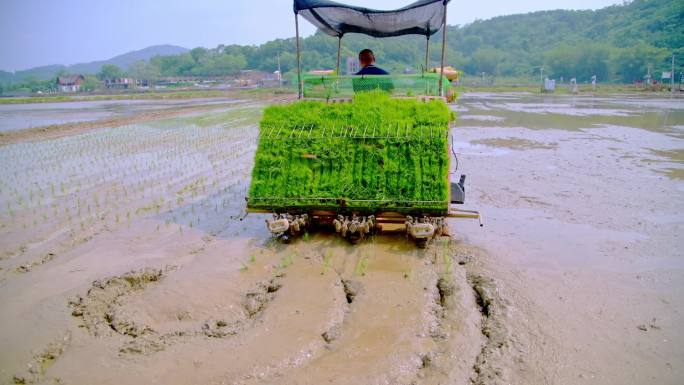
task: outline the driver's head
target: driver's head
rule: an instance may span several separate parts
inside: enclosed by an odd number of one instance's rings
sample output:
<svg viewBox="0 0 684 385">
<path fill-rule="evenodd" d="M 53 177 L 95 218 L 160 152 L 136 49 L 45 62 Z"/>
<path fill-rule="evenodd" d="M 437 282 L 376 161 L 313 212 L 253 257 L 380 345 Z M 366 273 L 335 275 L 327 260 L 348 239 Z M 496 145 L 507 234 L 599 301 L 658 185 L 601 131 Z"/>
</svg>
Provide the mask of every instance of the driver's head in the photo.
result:
<svg viewBox="0 0 684 385">
<path fill-rule="evenodd" d="M 363 49 L 359 54 L 359 63 L 361 67 L 365 67 L 367 66 L 375 63 L 375 59 L 373 51 L 369 49 Z"/>
</svg>

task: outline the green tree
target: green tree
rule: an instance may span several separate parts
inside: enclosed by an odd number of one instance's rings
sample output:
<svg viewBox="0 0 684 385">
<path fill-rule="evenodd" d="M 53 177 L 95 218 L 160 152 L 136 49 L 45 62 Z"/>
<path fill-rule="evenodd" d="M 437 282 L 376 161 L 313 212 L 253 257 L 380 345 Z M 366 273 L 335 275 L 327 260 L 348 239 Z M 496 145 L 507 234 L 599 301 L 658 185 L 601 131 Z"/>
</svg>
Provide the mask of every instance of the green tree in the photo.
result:
<svg viewBox="0 0 684 385">
<path fill-rule="evenodd" d="M 478 73 L 485 72 L 491 75 L 499 75 L 498 68 L 499 64 L 504 60 L 504 53 L 492 47 L 483 47 L 474 52 L 466 67 L 467 70 L 471 73 Z"/>
<path fill-rule="evenodd" d="M 647 73 L 649 65 L 653 66 L 654 72 L 669 57 L 669 53 L 667 49 L 654 47 L 645 43 L 641 43 L 632 47 L 623 48 L 618 50 L 613 61 L 613 67 L 617 78 L 626 83 L 630 83 L 636 80 L 642 80 Z"/>
<path fill-rule="evenodd" d="M 99 81 L 97 77 L 90 75 L 88 75 L 83 82 L 80 87 L 81 91 L 93 91 L 98 89 L 101 88 L 102 84 L 100 80 Z"/>
<path fill-rule="evenodd" d="M 65 76 L 69 75 L 69 71 L 65 68 L 60 68 L 55 75 L 55 77 Z"/>
<path fill-rule="evenodd" d="M 191 75 L 192 70 L 196 64 L 196 63 L 189 53 L 172 56 L 156 56 L 151 59 L 151 64 L 157 67 L 161 76 L 182 76 Z"/>
<path fill-rule="evenodd" d="M 160 71 L 158 67 L 154 65 L 143 60 L 141 60 L 133 63 L 129 66 L 127 71 L 130 76 L 137 79 L 154 80 L 160 78 Z"/>
<path fill-rule="evenodd" d="M 545 55 L 545 63 L 550 67 L 549 76 L 557 78 L 563 77 L 567 79 L 576 78 L 580 81 L 586 81 L 592 78 L 595 74 L 600 81 L 606 81 L 609 77 L 610 47 L 602 44 L 586 43 L 574 45 L 563 45 L 549 51 Z"/>
<path fill-rule="evenodd" d="M 197 63 L 201 63 L 209 56 L 209 52 L 206 48 L 198 47 L 196 48 L 195 48 L 190 51 L 190 55 L 195 62 Z"/>
<path fill-rule="evenodd" d="M 219 54 L 210 56 L 203 59 L 203 63 L 195 66 L 192 70 L 192 74 L 202 76 L 224 76 L 233 74 L 240 70 L 245 68 L 247 63 L 246 59 L 241 55 L 236 55 Z"/>
<path fill-rule="evenodd" d="M 101 80 L 109 79 L 113 79 L 123 77 L 123 73 L 121 69 L 117 66 L 112 64 L 103 64 L 100 70 L 97 74 L 97 78 Z"/>
<path fill-rule="evenodd" d="M 480 36 L 467 36 L 463 41 L 460 46 L 463 53 L 467 55 L 471 55 L 476 51 L 482 46 L 482 40 Z"/>
<path fill-rule="evenodd" d="M 552 77 L 576 77 L 581 81 L 586 81 L 596 74 L 600 81 L 621 81 L 630 82 L 643 76 L 648 65 L 652 63 L 654 71 L 667 70 L 667 55 L 676 54 L 678 63 L 684 62 L 684 2 L 673 0 L 634 0 L 594 11 L 556 10 L 498 17 L 487 20 L 479 20 L 463 26 L 449 26 L 447 33 L 446 63 L 474 75 L 486 72 L 493 75 L 528 76 L 543 63 Z M 129 73 L 138 78 L 155 78 L 161 76 L 222 76 L 246 68 L 271 72 L 276 70 L 278 54 L 283 74 L 296 69 L 295 38 L 273 40 L 257 46 L 221 45 L 213 49 L 197 48 L 180 55 L 154 57 L 147 64 L 137 63 L 129 67 Z M 400 72 L 409 66 L 419 71 L 425 60 L 425 37 L 412 35 L 382 39 L 376 39 L 360 34 L 348 34 L 342 40 L 342 56 L 355 56 L 363 48 L 374 49 L 380 66 L 394 73 Z M 318 32 L 302 40 L 302 70 L 335 69 L 337 56 L 337 38 Z M 441 33 L 430 37 L 429 67 L 436 67 L 439 63 L 441 50 Z M 15 82 L 29 75 L 17 73 L 8 81 Z M 37 71 L 30 73 L 39 78 L 46 78 L 42 72 Z M 104 74 L 100 71 L 99 77 L 117 77 L 110 73 Z"/>
</svg>

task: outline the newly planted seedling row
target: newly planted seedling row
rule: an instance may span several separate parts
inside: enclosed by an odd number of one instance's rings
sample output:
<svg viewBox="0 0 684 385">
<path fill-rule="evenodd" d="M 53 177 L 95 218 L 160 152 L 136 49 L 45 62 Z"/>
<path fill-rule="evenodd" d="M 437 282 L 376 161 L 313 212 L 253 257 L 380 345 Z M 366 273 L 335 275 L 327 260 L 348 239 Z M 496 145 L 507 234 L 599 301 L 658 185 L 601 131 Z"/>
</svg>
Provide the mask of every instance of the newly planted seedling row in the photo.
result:
<svg viewBox="0 0 684 385">
<path fill-rule="evenodd" d="M 12 256 L 37 243 L 46 248 L 56 244 L 73 244 L 96 233 L 131 225 L 137 218 L 151 218 L 167 224 L 220 226 L 212 217 L 234 215 L 239 209 L 240 198 L 246 194 L 251 159 L 256 147 L 256 126 L 240 126 L 231 121 L 200 126 L 172 120 L 148 125 L 133 125 L 101 130 L 49 141 L 9 145 L 0 148 L 0 161 L 5 166 L 0 172 L 0 240 L 3 245 L 3 256 Z"/>
</svg>

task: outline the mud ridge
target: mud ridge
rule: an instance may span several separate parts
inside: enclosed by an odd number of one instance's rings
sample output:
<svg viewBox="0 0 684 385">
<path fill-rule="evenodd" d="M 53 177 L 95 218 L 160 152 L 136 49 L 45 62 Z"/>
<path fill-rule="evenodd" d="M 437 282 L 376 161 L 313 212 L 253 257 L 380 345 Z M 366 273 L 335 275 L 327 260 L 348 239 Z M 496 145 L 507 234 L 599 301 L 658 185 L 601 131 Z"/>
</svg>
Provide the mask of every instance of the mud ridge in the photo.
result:
<svg viewBox="0 0 684 385">
<path fill-rule="evenodd" d="M 452 281 L 446 277 L 440 277 L 437 281 L 436 285 L 438 294 L 439 305 L 443 308 L 446 308 L 448 305 L 447 299 L 454 293 L 455 287 Z"/>
<path fill-rule="evenodd" d="M 360 282 L 344 279 L 341 278 L 341 282 L 344 290 L 346 299 L 348 304 L 352 304 L 357 295 L 361 292 L 362 288 Z"/>
<path fill-rule="evenodd" d="M 136 325 L 126 320 L 125 315 L 118 312 L 118 308 L 121 304 L 121 298 L 134 292 L 143 290 L 146 286 L 162 279 L 164 271 L 157 269 L 146 268 L 138 271 L 131 271 L 117 277 L 112 277 L 102 281 L 97 280 L 93 282 L 85 297 L 75 296 L 69 300 L 69 305 L 72 309 L 72 315 L 81 318 L 87 331 L 94 336 L 110 335 L 114 332 L 132 337 L 136 337 L 152 331 L 149 327 Z"/>
<path fill-rule="evenodd" d="M 335 271 L 340 281 L 335 285 L 341 286 L 344 293 L 347 305 L 346 306 L 345 313 L 349 312 L 351 306 L 357 296 L 362 292 L 363 288 L 360 282 L 342 278 L 341 274 L 339 272 Z M 329 328 L 320 335 L 326 343 L 330 344 L 340 337 L 342 330 L 342 324 L 344 321 L 344 317 L 343 319 Z"/>
<path fill-rule="evenodd" d="M 185 341 L 189 338 L 205 337 L 212 338 L 224 338 L 240 334 L 264 311 L 266 307 L 275 297 L 277 292 L 282 286 L 282 279 L 285 273 L 279 273 L 270 280 L 257 282 L 243 297 L 242 304 L 245 318 L 231 321 L 220 319 L 209 319 L 204 322 L 199 330 L 181 330 L 159 335 L 150 329 L 151 332 L 143 335 L 139 338 L 134 338 L 124 343 L 119 352 L 123 354 L 150 354 L 163 350 L 169 345 Z"/>
<path fill-rule="evenodd" d="M 429 337 L 435 342 L 436 346 L 428 352 L 418 352 L 417 368 L 416 377 L 422 380 L 434 376 L 441 377 L 445 371 L 437 362 L 446 349 L 445 343 L 448 337 L 444 323 L 448 322 L 447 317 L 447 312 L 450 307 L 450 299 L 454 292 L 455 286 L 451 279 L 446 275 L 437 279 L 431 286 L 432 308 L 431 313 L 433 317 L 429 330 Z M 428 286 L 423 289 L 427 290 Z"/>
<path fill-rule="evenodd" d="M 253 318 L 261 312 L 269 302 L 275 298 L 275 294 L 282 286 L 282 278 L 284 277 L 284 273 L 280 273 L 270 280 L 265 282 L 260 282 L 251 290 L 246 293 L 243 300 L 243 308 L 249 318 Z"/>
<path fill-rule="evenodd" d="M 473 367 L 474 372 L 470 382 L 474 385 L 487 385 L 508 383 L 501 363 L 505 356 L 503 351 L 509 344 L 509 332 L 505 320 L 505 306 L 498 293 L 493 280 L 485 276 L 468 273 L 467 279 L 473 290 L 482 317 L 481 330 L 485 341 Z M 507 361 L 513 359 L 509 357 Z"/>
<path fill-rule="evenodd" d="M 121 276 L 109 278 L 103 281 L 95 281 L 84 297 L 76 296 L 69 301 L 73 316 L 82 318 L 84 328 L 94 337 L 120 335 L 127 338 L 119 350 L 120 354 L 149 354 L 163 350 L 169 345 L 181 342 L 192 337 L 224 338 L 241 333 L 245 328 L 261 314 L 269 302 L 275 298 L 276 293 L 282 286 L 284 274 L 280 273 L 269 280 L 257 282 L 244 296 L 242 302 L 244 318 L 231 321 L 220 319 L 207 319 L 198 330 L 177 330 L 162 334 L 157 333 L 154 329 L 146 325 L 137 325 L 121 308 L 124 302 L 123 297 L 139 291 L 163 278 L 166 270 L 150 269 L 127 272 Z"/>
<path fill-rule="evenodd" d="M 49 262 L 55 258 L 56 254 L 51 252 L 47 252 L 44 256 L 37 260 L 35 260 L 26 264 L 18 266 L 15 271 L 19 273 L 25 273 L 30 271 L 34 267 L 42 265 Z"/>
<path fill-rule="evenodd" d="M 64 352 L 71 342 L 71 334 L 68 330 L 60 340 L 51 343 L 39 353 L 35 355 L 33 359 L 27 366 L 27 372 L 23 374 L 14 375 L 12 379 L 12 384 L 34 384 L 42 382 L 45 378 L 45 374 L 47 370 Z M 55 383 L 59 383 L 59 379 L 55 379 Z"/>
</svg>

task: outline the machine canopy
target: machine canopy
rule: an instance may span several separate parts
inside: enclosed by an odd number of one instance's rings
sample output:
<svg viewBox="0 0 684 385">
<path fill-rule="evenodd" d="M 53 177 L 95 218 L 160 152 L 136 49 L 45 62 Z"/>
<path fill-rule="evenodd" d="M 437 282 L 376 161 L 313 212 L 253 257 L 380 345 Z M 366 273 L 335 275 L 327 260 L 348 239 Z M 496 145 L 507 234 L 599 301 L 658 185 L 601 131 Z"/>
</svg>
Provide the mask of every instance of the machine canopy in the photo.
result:
<svg viewBox="0 0 684 385">
<path fill-rule="evenodd" d="M 327 0 L 294 0 L 294 12 L 301 15 L 323 32 L 332 36 L 341 37 L 347 33 L 360 33 L 375 37 L 387 37 L 411 34 L 423 35 L 428 37 L 439 31 L 444 21 L 445 5 L 451 0 L 419 0 L 402 8 L 394 10 L 377 10 L 342 4 Z"/>
</svg>

